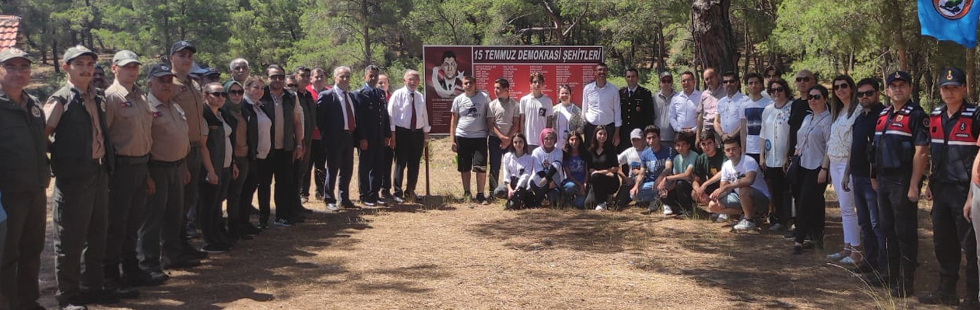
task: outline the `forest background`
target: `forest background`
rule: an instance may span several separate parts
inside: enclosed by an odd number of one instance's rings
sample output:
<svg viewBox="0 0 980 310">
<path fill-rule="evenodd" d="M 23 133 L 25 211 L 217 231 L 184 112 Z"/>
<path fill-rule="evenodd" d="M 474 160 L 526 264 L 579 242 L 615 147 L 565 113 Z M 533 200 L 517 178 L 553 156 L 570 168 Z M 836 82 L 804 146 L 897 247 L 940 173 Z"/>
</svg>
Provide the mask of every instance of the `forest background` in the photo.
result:
<svg viewBox="0 0 980 310">
<path fill-rule="evenodd" d="M 268 64 L 330 68 L 342 64 L 358 69 L 373 63 L 395 76 L 392 80 L 398 86 L 402 70 L 421 67 L 422 45 L 603 45 L 612 76 L 620 77 L 630 66 L 640 69 L 643 84 L 656 91 L 659 86 L 654 81 L 657 72 L 699 71 L 708 66 L 724 71 L 759 72 L 771 64 L 785 72 L 783 78 L 791 78 L 793 72 L 807 67 L 826 83 L 839 74 L 849 74 L 856 80 L 902 69 L 914 76 L 915 99 L 930 107 L 939 102 L 936 72 L 945 66 L 976 67 L 975 50 L 920 35 L 915 2 L 894 0 L 854 1 L 819 0 L 366 0 L 0 0 L 0 13 L 21 16 L 22 47 L 57 72 L 61 53 L 71 45 L 82 44 L 105 54 L 124 49 L 136 51 L 148 64 L 164 58 L 173 41 L 190 40 L 198 49 L 197 60 L 200 65 L 215 67 L 227 77 L 229 60 L 242 56 L 249 60 L 256 75 Z M 65 78 L 60 74 L 51 74 L 37 90 L 42 98 Z M 972 83 L 971 94 L 976 99 L 976 83 Z"/>
</svg>

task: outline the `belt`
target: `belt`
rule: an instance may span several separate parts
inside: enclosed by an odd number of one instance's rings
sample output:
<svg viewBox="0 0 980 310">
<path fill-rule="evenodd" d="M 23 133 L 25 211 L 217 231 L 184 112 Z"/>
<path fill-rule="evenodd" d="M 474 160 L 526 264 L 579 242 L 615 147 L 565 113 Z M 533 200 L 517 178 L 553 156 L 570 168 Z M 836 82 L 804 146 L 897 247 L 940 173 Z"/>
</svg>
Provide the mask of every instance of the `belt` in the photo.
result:
<svg viewBox="0 0 980 310">
<path fill-rule="evenodd" d="M 149 160 L 149 154 L 141 156 L 131 156 L 119 155 L 115 155 L 116 162 L 121 164 L 140 165 L 146 164 Z"/>
<path fill-rule="evenodd" d="M 150 159 L 148 162 L 149 167 L 150 166 L 159 167 L 171 167 L 178 166 L 183 163 L 183 159 L 175 161 L 170 162 L 166 161 L 162 161 Z"/>
<path fill-rule="evenodd" d="M 421 130 L 419 129 L 410 129 L 398 126 L 396 126 L 396 129 L 405 131 L 414 132 Z"/>
</svg>

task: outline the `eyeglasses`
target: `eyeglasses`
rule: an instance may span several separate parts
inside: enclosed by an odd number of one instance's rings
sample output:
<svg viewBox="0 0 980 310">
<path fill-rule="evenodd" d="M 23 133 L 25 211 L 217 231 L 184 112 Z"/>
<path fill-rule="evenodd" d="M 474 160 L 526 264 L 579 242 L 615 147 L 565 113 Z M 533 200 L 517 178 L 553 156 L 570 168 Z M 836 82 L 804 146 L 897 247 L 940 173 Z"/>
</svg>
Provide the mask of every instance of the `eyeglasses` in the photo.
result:
<svg viewBox="0 0 980 310">
<path fill-rule="evenodd" d="M 811 78 L 809 77 L 797 77 L 796 80 L 796 82 L 809 82 Z"/>
<path fill-rule="evenodd" d="M 808 96 L 808 100 L 820 100 L 824 98 L 821 94 L 811 94 Z"/>
<path fill-rule="evenodd" d="M 207 94 L 217 97 L 225 97 L 226 95 L 226 93 L 224 92 L 211 92 Z"/>
<path fill-rule="evenodd" d="M 723 84 L 733 84 L 737 82 L 736 80 L 728 79 L 724 80 L 723 79 Z"/>
<path fill-rule="evenodd" d="M 874 90 L 868 90 L 870 91 L 861 92 L 857 92 L 857 96 L 860 98 L 861 97 L 870 97 L 874 96 L 875 92 Z"/>
<path fill-rule="evenodd" d="M 776 88 L 773 88 L 769 91 L 772 93 L 780 92 L 784 92 L 785 90 L 784 88 L 780 87 Z"/>
<path fill-rule="evenodd" d="M 287 87 L 293 88 L 298 87 L 298 84 L 292 83 L 291 84 L 287 84 Z"/>
<path fill-rule="evenodd" d="M 834 91 L 835 90 L 848 89 L 849 87 L 850 86 L 846 83 L 841 83 L 843 84 L 837 84 L 833 86 Z"/>
<path fill-rule="evenodd" d="M 270 75 L 269 78 L 275 80 L 282 80 L 286 77 L 285 76 L 284 74 L 280 74 L 276 75 Z"/>
<path fill-rule="evenodd" d="M 229 96 L 230 95 L 235 95 L 240 96 L 244 95 L 245 91 L 243 90 L 232 90 L 227 92 Z"/>
</svg>

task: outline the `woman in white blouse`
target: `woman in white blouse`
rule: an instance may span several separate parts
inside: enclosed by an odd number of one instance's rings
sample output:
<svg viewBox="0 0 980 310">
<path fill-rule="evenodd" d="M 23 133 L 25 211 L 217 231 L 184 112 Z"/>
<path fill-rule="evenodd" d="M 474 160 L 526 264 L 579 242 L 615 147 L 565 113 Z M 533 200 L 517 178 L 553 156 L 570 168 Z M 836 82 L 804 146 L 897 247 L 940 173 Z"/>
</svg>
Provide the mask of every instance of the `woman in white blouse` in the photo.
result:
<svg viewBox="0 0 980 310">
<path fill-rule="evenodd" d="M 862 107 L 856 101 L 856 89 L 854 81 L 848 75 L 840 75 L 833 80 L 832 115 L 831 135 L 827 145 L 827 153 L 824 162 L 829 162 L 829 175 L 839 203 L 843 229 L 844 247 L 841 251 L 827 255 L 828 259 L 839 261 L 844 264 L 857 264 L 861 262 L 862 255 L 859 249 L 861 238 L 853 192 L 842 186 L 844 172 L 850 157 L 852 138 L 852 130 L 855 119 L 862 112 Z"/>
<path fill-rule="evenodd" d="M 800 129 L 797 133 L 797 143 L 795 155 L 800 156 L 799 178 L 797 185 L 800 193 L 797 202 L 797 214 L 793 254 L 803 254 L 804 239 L 811 238 L 817 247 L 822 247 L 825 221 L 825 203 L 824 192 L 826 188 L 828 164 L 826 158 L 827 142 L 830 138 L 831 114 L 827 106 L 828 96 L 828 89 L 818 84 L 807 91 L 803 96 L 808 99 L 808 105 L 812 113 L 806 116 Z"/>
<path fill-rule="evenodd" d="M 524 182 L 529 182 L 535 167 L 539 165 L 531 154 L 527 152 L 527 140 L 523 133 L 517 133 L 512 138 L 512 142 L 508 153 L 505 154 L 502 160 L 503 178 L 501 183 L 494 191 L 494 196 L 500 199 L 508 199 L 507 208 L 509 209 L 520 208 L 520 204 L 514 205 L 519 202 L 522 203 L 525 197 L 519 197 L 515 200 L 515 193 L 519 194 L 527 192 L 527 187 L 521 182 L 523 177 Z"/>
</svg>

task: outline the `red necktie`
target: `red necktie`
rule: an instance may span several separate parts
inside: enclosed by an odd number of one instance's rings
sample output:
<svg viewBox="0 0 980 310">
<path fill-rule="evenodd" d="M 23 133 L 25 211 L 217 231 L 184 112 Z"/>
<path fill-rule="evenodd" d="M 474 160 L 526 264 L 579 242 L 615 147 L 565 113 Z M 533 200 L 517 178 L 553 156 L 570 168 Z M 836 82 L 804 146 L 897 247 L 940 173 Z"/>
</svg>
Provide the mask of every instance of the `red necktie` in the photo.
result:
<svg viewBox="0 0 980 310">
<path fill-rule="evenodd" d="M 347 92 L 343 92 L 347 103 L 347 121 L 348 127 L 350 132 L 354 132 L 356 125 L 354 117 L 354 111 L 350 96 Z"/>
<path fill-rule="evenodd" d="M 415 102 L 414 98 L 414 93 L 410 93 L 409 95 L 411 99 L 410 98 L 411 117 L 409 126 L 411 131 L 415 130 L 417 125 L 416 124 L 417 119 L 416 118 L 415 107 L 414 102 Z"/>
</svg>

